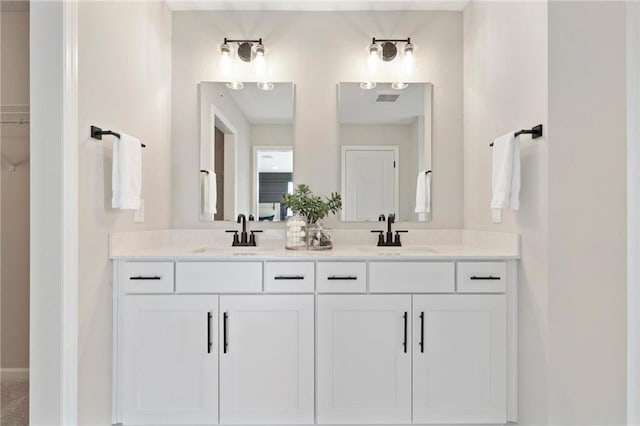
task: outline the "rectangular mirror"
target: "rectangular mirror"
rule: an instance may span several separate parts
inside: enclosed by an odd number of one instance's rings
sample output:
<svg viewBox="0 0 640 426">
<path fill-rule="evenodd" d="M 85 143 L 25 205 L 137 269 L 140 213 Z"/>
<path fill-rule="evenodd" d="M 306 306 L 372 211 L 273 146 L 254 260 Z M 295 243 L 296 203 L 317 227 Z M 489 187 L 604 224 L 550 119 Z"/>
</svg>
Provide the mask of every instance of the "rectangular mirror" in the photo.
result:
<svg viewBox="0 0 640 426">
<path fill-rule="evenodd" d="M 431 221 L 431 159 L 432 83 L 408 83 L 407 87 L 401 90 L 393 89 L 390 83 L 378 83 L 374 89 L 362 89 L 359 83 L 342 82 L 338 86 L 338 102 L 339 130 L 341 149 L 341 191 L 343 198 L 342 221 L 377 221 L 380 215 L 396 214 L 396 221 Z"/>
<path fill-rule="evenodd" d="M 202 221 L 235 220 L 239 213 L 251 215 L 257 220 L 279 221 L 286 219 L 287 211 L 281 205 L 282 196 L 293 190 L 294 102 L 294 83 L 273 83 L 273 90 L 260 90 L 256 83 L 245 83 L 241 90 L 233 90 L 223 82 L 201 82 L 200 87 L 200 217 Z"/>
</svg>

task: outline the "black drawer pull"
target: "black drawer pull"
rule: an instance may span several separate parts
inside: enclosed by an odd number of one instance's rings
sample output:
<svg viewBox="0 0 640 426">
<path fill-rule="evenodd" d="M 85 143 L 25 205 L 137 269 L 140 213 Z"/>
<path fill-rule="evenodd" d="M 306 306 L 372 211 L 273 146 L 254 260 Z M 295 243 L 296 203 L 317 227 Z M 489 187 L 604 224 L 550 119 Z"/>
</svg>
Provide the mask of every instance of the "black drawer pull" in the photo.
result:
<svg viewBox="0 0 640 426">
<path fill-rule="evenodd" d="M 419 341 L 420 351 L 422 353 L 424 353 L 424 312 L 421 312 L 419 317 L 420 317 L 421 322 L 420 333 L 420 343 Z"/>
<path fill-rule="evenodd" d="M 159 276 L 133 276 L 128 278 L 131 280 L 159 280 L 163 279 Z"/>
<path fill-rule="evenodd" d="M 211 312 L 207 312 L 207 353 L 211 353 L 212 345 L 211 330 L 212 314 Z"/>
<path fill-rule="evenodd" d="M 337 280 L 345 280 L 343 281 L 350 280 L 358 280 L 358 277 L 356 276 L 330 276 L 326 279 L 330 281 Z"/>
<path fill-rule="evenodd" d="M 280 275 L 274 277 L 274 280 L 303 280 L 306 278 L 303 276 L 298 276 L 300 275 L 294 276 L 288 276 Z"/>
<path fill-rule="evenodd" d="M 404 354 L 405 353 L 407 353 L 407 347 L 408 327 L 408 313 L 404 311 L 403 318 L 404 327 L 403 332 L 403 344 L 402 342 Z"/>
<path fill-rule="evenodd" d="M 223 315 L 223 353 L 227 354 L 228 349 L 227 330 L 228 313 L 226 311 Z"/>
<path fill-rule="evenodd" d="M 470 280 L 501 280 L 501 277 L 489 276 L 472 276 L 471 275 Z"/>
</svg>

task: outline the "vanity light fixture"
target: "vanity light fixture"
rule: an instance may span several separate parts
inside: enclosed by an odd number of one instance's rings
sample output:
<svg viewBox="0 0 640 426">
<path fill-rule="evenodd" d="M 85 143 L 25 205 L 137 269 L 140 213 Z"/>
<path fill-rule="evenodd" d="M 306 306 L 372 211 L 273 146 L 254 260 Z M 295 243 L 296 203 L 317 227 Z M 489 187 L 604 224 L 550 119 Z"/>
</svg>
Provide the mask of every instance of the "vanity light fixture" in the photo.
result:
<svg viewBox="0 0 640 426">
<path fill-rule="evenodd" d="M 415 47 L 411 42 L 411 38 L 401 39 L 378 39 L 374 37 L 368 48 L 368 62 L 369 80 L 375 72 L 380 61 L 389 62 L 393 61 L 398 55 L 398 43 L 404 43 L 401 49 L 402 57 L 402 80 L 393 83 L 392 88 L 396 90 L 402 90 L 409 86 L 404 80 L 405 76 L 409 75 L 413 68 Z M 365 81 L 360 84 L 360 87 L 365 90 L 369 90 L 376 87 L 376 83 L 372 81 Z"/>
<path fill-rule="evenodd" d="M 229 45 L 233 43 L 237 43 L 237 57 L 243 62 L 248 63 L 253 62 L 257 76 L 260 81 L 257 85 L 260 90 L 272 90 L 274 87 L 273 83 L 266 81 L 266 49 L 261 38 L 253 40 L 243 39 L 229 39 L 225 37 L 223 43 L 220 47 L 220 54 L 222 58 L 221 62 L 224 67 L 226 63 L 228 69 L 233 61 L 233 55 L 234 51 Z M 235 90 L 241 90 L 244 86 L 241 81 L 231 81 L 225 84 L 229 88 Z"/>
</svg>

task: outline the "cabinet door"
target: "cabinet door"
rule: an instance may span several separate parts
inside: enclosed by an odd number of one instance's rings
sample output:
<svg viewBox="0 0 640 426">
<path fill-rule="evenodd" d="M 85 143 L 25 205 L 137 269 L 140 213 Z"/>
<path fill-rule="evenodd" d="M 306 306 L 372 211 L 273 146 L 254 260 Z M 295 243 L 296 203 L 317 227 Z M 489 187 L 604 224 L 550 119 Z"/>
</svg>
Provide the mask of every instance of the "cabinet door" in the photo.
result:
<svg viewBox="0 0 640 426">
<path fill-rule="evenodd" d="M 504 295 L 414 295 L 413 314 L 414 318 L 413 423 L 506 423 L 506 300 Z"/>
<path fill-rule="evenodd" d="M 317 353 L 318 407 L 317 419 L 319 424 L 405 424 L 411 422 L 411 354 L 409 329 L 411 331 L 411 295 L 320 295 L 318 299 L 318 349 Z"/>
<path fill-rule="evenodd" d="M 123 420 L 125 424 L 214 424 L 218 422 L 218 384 L 217 367 L 218 361 L 216 337 L 218 316 L 217 312 L 218 296 L 199 296 L 155 295 L 151 296 L 128 296 L 124 298 L 123 389 Z"/>
<path fill-rule="evenodd" d="M 220 328 L 221 341 L 220 368 L 220 423 L 225 424 L 311 424 L 314 420 L 314 307 L 313 296 L 258 295 L 254 296 L 221 296 L 220 307 L 223 318 Z"/>
</svg>

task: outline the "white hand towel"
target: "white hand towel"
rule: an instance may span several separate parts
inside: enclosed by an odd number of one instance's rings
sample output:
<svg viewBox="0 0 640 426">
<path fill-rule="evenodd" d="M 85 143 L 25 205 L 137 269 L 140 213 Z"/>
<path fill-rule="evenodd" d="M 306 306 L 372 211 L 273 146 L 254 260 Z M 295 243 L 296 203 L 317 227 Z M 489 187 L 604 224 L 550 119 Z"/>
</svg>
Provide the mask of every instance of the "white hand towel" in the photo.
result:
<svg viewBox="0 0 640 426">
<path fill-rule="evenodd" d="M 141 202 L 142 168 L 141 142 L 136 138 L 122 133 L 119 138 L 114 138 L 113 149 L 112 176 L 112 207 L 117 209 L 130 210 L 139 210 Z"/>
<path fill-rule="evenodd" d="M 205 214 L 217 214 L 217 191 L 216 174 L 212 171 L 208 171 L 204 176 L 206 200 L 205 205 Z"/>
<path fill-rule="evenodd" d="M 520 177 L 520 144 L 513 131 L 498 138 L 494 142 L 492 156 L 492 195 L 491 208 L 510 208 L 517 211 L 519 207 Z"/>
<path fill-rule="evenodd" d="M 427 173 L 427 171 L 423 171 L 418 174 L 417 178 L 416 189 L 416 202 L 415 213 L 431 213 L 431 173 Z"/>
</svg>

